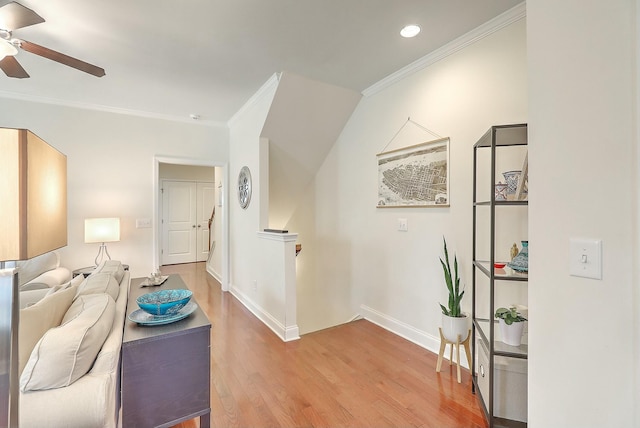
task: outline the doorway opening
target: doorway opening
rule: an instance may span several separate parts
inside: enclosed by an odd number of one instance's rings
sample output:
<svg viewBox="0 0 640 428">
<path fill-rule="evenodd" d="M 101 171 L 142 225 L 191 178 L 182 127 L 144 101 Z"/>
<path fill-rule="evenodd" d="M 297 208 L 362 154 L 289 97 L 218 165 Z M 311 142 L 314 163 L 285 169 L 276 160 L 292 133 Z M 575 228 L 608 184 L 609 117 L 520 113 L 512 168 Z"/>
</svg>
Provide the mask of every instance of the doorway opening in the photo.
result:
<svg viewBox="0 0 640 428">
<path fill-rule="evenodd" d="M 228 216 L 227 204 L 224 200 L 227 186 L 227 164 L 206 160 L 155 156 L 154 161 L 154 226 L 153 232 L 154 264 L 158 268 L 164 265 L 205 261 L 207 272 L 220 282 L 224 291 L 228 291 L 228 265 L 229 261 Z"/>
</svg>

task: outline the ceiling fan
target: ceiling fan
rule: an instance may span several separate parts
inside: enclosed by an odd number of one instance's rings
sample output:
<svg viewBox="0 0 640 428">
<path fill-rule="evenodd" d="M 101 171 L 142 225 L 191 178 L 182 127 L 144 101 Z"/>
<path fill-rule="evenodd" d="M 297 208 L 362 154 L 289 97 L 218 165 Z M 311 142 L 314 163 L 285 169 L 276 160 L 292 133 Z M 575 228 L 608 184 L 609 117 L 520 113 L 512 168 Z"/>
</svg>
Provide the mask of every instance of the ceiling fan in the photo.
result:
<svg viewBox="0 0 640 428">
<path fill-rule="evenodd" d="M 12 38 L 12 31 L 46 21 L 32 10 L 16 2 L 10 2 L 0 7 L 0 69 L 10 78 L 30 78 L 28 74 L 15 58 L 19 48 L 23 50 L 77 69 L 100 78 L 105 75 L 104 69 L 56 51 L 22 39 Z"/>
</svg>

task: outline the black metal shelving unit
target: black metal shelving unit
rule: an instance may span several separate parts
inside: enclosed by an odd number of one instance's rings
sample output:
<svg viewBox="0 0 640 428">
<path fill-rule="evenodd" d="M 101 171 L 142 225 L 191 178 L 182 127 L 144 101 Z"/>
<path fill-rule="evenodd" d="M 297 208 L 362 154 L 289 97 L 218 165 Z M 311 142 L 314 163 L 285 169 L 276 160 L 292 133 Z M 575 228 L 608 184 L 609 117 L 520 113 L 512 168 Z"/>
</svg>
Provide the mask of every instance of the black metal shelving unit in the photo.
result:
<svg viewBox="0 0 640 428">
<path fill-rule="evenodd" d="M 490 427 L 527 427 L 527 422 L 505 417 L 496 413 L 495 402 L 496 386 L 495 382 L 496 358 L 504 357 L 524 360 L 528 359 L 528 346 L 524 344 L 517 347 L 507 345 L 496 339 L 495 332 L 497 322 L 491 318 L 495 312 L 496 284 L 506 281 L 527 282 L 529 275 L 508 269 L 495 269 L 496 255 L 496 209 L 507 210 L 511 207 L 528 207 L 528 200 L 518 200 L 496 201 L 494 192 L 496 181 L 496 152 L 504 147 L 527 146 L 527 124 L 492 126 L 478 141 L 474 146 L 473 173 L 473 245 L 472 255 L 473 259 L 472 280 L 472 353 L 474 362 L 478 361 L 477 368 L 472 371 L 473 391 L 478 394 Z M 486 183 L 491 185 L 487 199 L 478 200 L 478 151 L 490 151 L 490 179 Z M 478 260 L 478 210 L 489 210 L 489 260 Z M 478 274 L 487 278 L 489 299 L 488 318 L 478 317 L 477 296 Z M 488 375 L 481 363 L 479 346 L 485 347 L 488 369 Z"/>
</svg>

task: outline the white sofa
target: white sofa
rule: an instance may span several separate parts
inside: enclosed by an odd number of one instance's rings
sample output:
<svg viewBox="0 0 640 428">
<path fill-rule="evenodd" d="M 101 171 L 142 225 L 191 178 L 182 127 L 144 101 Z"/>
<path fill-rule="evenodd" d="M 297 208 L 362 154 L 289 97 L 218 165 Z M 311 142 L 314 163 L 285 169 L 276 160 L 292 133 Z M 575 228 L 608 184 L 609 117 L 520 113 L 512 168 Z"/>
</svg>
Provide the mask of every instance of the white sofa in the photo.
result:
<svg viewBox="0 0 640 428">
<path fill-rule="evenodd" d="M 25 261 L 18 261 L 16 264 L 19 269 L 18 271 L 19 291 L 38 289 L 46 289 L 68 282 L 71 278 L 71 273 L 69 269 L 60 265 L 60 259 L 57 252 L 49 252 Z"/>
<path fill-rule="evenodd" d="M 19 415 L 21 428 L 39 427 L 117 427 L 120 404 L 120 355 L 131 274 L 117 261 L 108 261 L 100 264 L 92 275 L 86 278 L 79 276 L 68 283 L 42 292 L 47 295 L 34 304 L 21 310 L 19 331 L 20 377 L 20 404 Z"/>
</svg>

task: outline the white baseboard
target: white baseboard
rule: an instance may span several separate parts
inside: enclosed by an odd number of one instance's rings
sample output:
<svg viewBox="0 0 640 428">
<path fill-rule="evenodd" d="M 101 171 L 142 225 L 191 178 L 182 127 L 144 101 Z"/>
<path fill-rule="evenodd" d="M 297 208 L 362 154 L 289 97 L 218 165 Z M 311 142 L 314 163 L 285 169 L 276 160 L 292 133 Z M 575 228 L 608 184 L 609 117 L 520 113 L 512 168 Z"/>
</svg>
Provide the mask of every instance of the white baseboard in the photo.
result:
<svg viewBox="0 0 640 428">
<path fill-rule="evenodd" d="M 244 293 L 238 288 L 231 284 L 230 290 L 231 294 L 235 297 L 250 311 L 279 337 L 286 342 L 300 339 L 299 338 L 299 329 L 297 325 L 286 327 L 261 307 L 254 302 Z"/>
<path fill-rule="evenodd" d="M 222 284 L 222 277 L 207 264 L 206 267 L 206 269 L 207 273 L 208 273 L 221 284 Z"/>
<path fill-rule="evenodd" d="M 364 318 L 369 321 L 432 352 L 438 355 L 440 346 L 440 338 L 418 329 L 410 325 L 382 313 L 365 305 L 360 306 Z M 469 365 L 464 352 L 461 352 L 461 362 L 462 366 L 468 369 Z M 448 360 L 449 350 L 445 348 L 445 353 L 444 358 Z"/>
</svg>

